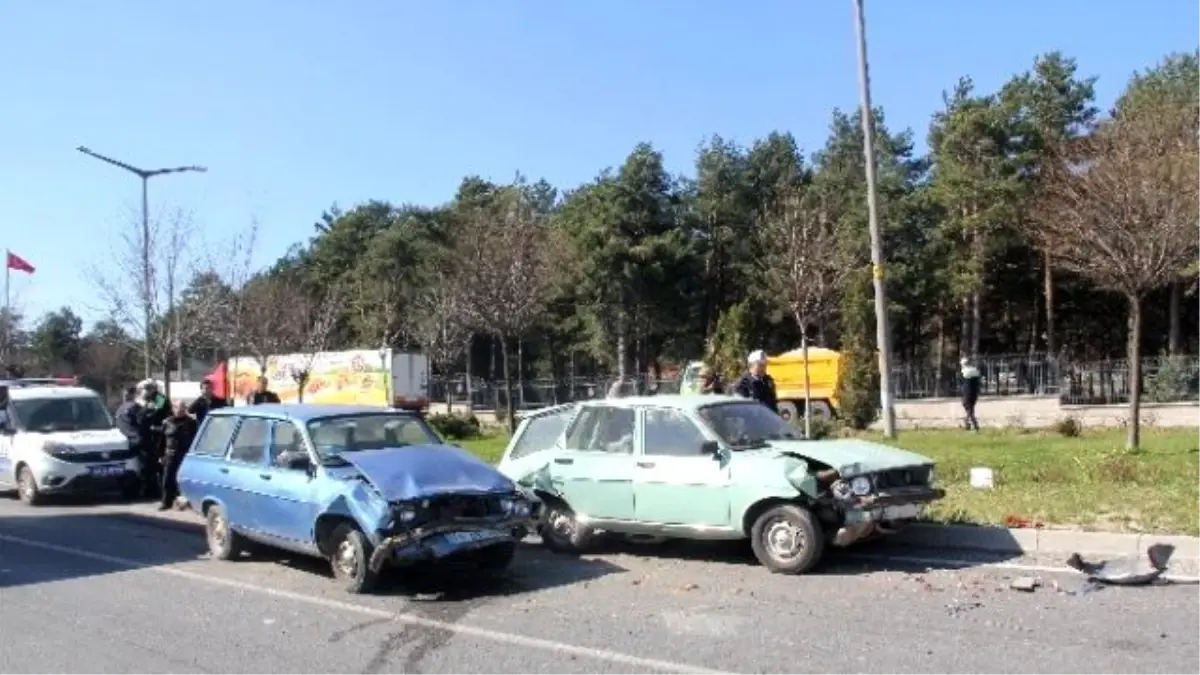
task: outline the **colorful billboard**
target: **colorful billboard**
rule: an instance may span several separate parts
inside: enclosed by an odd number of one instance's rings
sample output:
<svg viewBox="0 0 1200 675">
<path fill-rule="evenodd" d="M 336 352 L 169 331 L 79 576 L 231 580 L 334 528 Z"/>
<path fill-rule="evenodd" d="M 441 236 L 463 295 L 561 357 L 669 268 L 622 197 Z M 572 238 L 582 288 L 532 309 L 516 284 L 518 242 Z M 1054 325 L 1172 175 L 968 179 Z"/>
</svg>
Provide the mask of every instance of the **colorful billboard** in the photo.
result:
<svg viewBox="0 0 1200 675">
<path fill-rule="evenodd" d="M 283 402 L 296 402 L 300 400 L 298 387 L 293 374 L 311 362 L 310 373 L 302 399 L 306 403 L 382 405 L 388 404 L 388 369 L 383 366 L 391 353 L 385 352 L 382 360 L 378 350 L 348 350 L 333 352 L 322 352 L 311 357 L 306 354 L 290 354 L 268 357 L 264 373 L 259 361 L 253 357 L 239 357 L 230 360 L 229 381 L 235 406 L 244 404 L 255 388 L 259 374 L 265 374 L 269 381 L 269 388 L 277 394 Z"/>
</svg>

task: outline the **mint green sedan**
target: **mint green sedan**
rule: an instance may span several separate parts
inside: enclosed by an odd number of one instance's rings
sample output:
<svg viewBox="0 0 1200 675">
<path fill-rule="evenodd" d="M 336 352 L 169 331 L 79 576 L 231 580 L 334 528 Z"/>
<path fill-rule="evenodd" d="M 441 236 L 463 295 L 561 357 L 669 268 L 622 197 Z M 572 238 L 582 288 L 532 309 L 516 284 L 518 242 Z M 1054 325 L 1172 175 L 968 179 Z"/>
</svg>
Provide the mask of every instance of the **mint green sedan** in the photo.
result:
<svg viewBox="0 0 1200 675">
<path fill-rule="evenodd" d="M 944 496 L 944 491 L 934 486 L 934 462 L 928 457 L 860 439 L 803 440 L 784 419 L 760 404 L 740 397 L 663 395 L 589 401 L 545 408 L 525 415 L 504 454 L 498 470 L 543 500 L 540 534 L 548 549 L 575 554 L 586 550 L 601 532 L 637 540 L 692 539 L 749 539 L 757 559 L 772 572 L 800 574 L 818 564 L 827 546 L 844 546 L 890 532 L 922 515 L 925 505 Z"/>
</svg>

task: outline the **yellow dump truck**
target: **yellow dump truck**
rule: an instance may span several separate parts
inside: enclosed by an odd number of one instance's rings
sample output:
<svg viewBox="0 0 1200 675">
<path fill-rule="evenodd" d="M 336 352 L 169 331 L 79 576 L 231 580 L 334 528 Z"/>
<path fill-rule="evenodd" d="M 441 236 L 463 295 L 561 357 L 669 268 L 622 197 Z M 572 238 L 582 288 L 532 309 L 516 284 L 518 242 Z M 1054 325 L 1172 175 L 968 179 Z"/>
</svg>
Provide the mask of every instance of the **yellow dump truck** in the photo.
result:
<svg viewBox="0 0 1200 675">
<path fill-rule="evenodd" d="M 800 348 L 768 357 L 768 372 L 775 381 L 780 415 L 789 422 L 800 419 L 803 414 L 805 395 L 804 370 L 805 359 Z M 814 418 L 832 419 L 837 416 L 838 405 L 837 392 L 841 355 L 837 351 L 811 346 L 808 350 L 810 393 Z M 681 377 L 680 393 L 699 393 L 699 374 L 704 362 L 695 361 L 688 364 Z M 733 383 L 726 383 L 727 388 Z"/>
</svg>

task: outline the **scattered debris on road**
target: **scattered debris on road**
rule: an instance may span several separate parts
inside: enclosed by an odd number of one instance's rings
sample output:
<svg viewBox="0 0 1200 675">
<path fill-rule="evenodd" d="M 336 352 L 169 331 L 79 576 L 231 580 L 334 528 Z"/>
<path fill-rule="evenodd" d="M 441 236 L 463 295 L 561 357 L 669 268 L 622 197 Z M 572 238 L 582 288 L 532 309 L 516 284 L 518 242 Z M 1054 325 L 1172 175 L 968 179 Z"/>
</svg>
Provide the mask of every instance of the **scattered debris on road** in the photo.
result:
<svg viewBox="0 0 1200 675">
<path fill-rule="evenodd" d="M 1084 574 L 1089 582 L 1114 585 L 1146 585 L 1158 580 L 1167 570 L 1169 561 L 1176 547 L 1169 544 L 1154 544 L 1148 548 L 1145 557 L 1137 556 L 1092 562 L 1085 561 L 1078 553 L 1073 553 L 1066 561 L 1066 565 Z"/>
<path fill-rule="evenodd" d="M 1037 588 L 1042 585 L 1041 579 L 1036 577 L 1022 576 L 1012 580 L 1010 584 L 1010 589 L 1032 593 Z"/>
<path fill-rule="evenodd" d="M 946 605 L 947 613 L 951 616 L 956 616 L 983 607 L 983 603 L 976 601 L 961 601 L 957 599 Z"/>
</svg>

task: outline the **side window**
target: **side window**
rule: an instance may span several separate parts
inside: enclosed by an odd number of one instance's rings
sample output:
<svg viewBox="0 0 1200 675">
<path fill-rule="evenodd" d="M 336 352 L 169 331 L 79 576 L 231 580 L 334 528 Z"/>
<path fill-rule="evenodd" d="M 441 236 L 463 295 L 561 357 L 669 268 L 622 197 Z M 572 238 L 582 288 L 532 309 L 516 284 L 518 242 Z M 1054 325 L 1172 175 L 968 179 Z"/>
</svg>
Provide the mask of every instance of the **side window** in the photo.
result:
<svg viewBox="0 0 1200 675">
<path fill-rule="evenodd" d="M 699 457 L 700 446 L 707 440 L 693 422 L 680 412 L 675 410 L 650 408 L 645 411 L 644 454 L 648 455 L 686 457 Z"/>
<path fill-rule="evenodd" d="M 264 457 L 264 448 L 267 442 L 269 424 L 268 420 L 257 418 L 246 418 L 237 431 L 230 456 L 230 460 L 255 464 L 262 464 Z"/>
<path fill-rule="evenodd" d="M 204 427 L 203 432 L 190 449 L 190 454 L 208 456 L 223 457 L 227 449 L 239 422 L 239 418 L 231 416 L 209 417 Z"/>
<path fill-rule="evenodd" d="M 291 422 L 281 421 L 272 422 L 272 439 L 269 451 L 269 462 L 273 465 L 282 465 L 280 457 L 293 456 L 306 452 L 302 443 L 298 429 Z"/>
<path fill-rule="evenodd" d="M 553 446 L 557 438 L 563 431 L 575 411 L 575 406 L 570 406 L 564 410 L 528 420 L 522 433 L 516 439 L 509 455 L 510 459 L 516 459 L 549 449 Z"/>
<path fill-rule="evenodd" d="M 635 422 L 635 410 L 628 408 L 601 406 L 589 406 L 582 410 L 571 427 L 567 440 L 567 447 L 576 450 L 622 454 L 632 454 Z"/>
</svg>

